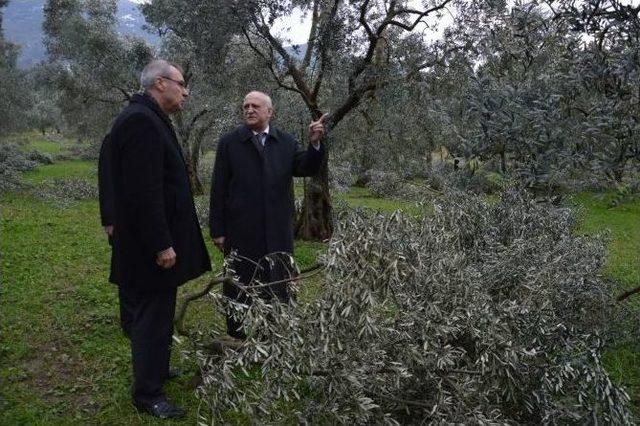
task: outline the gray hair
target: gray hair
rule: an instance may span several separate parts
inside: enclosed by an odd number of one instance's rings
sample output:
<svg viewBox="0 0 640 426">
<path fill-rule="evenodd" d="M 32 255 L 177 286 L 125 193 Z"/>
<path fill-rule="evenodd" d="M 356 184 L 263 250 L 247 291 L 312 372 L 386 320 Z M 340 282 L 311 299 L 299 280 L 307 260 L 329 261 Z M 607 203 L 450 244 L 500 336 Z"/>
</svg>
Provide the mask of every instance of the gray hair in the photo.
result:
<svg viewBox="0 0 640 426">
<path fill-rule="evenodd" d="M 151 88 L 154 84 L 157 77 L 165 76 L 170 73 L 172 67 L 180 69 L 166 60 L 156 59 L 147 64 L 143 70 L 141 74 L 140 80 L 141 86 L 145 89 Z"/>
</svg>

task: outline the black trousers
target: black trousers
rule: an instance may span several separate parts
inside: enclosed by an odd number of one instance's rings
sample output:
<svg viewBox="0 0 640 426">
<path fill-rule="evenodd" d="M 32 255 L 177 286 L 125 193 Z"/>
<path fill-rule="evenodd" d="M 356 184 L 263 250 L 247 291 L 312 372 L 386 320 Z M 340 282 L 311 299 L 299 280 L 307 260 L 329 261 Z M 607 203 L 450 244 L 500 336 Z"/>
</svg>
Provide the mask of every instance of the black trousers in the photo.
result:
<svg viewBox="0 0 640 426">
<path fill-rule="evenodd" d="M 232 266 L 238 275 L 242 284 L 248 286 L 255 284 L 255 279 L 263 284 L 283 280 L 290 276 L 290 271 L 284 266 L 280 264 L 270 265 L 264 260 L 260 262 L 259 266 L 245 260 L 236 260 Z M 268 301 L 276 298 L 283 303 L 289 303 L 290 299 L 290 295 L 288 290 L 289 284 L 284 282 L 258 289 L 257 295 L 262 299 Z M 223 295 L 227 298 L 236 302 L 249 305 L 251 304 L 251 298 L 247 293 L 236 286 L 225 282 L 223 285 Z M 227 330 L 227 334 L 232 337 L 239 339 L 245 339 L 246 335 L 243 330 L 243 320 L 228 313 L 226 317 Z M 250 282 L 253 277 L 254 282 Z"/>
<path fill-rule="evenodd" d="M 134 401 L 145 404 L 152 404 L 164 397 L 163 386 L 168 377 L 176 298 L 176 288 L 171 288 L 148 290 L 141 290 L 131 286 L 121 286 L 121 292 L 131 315 L 130 336 L 134 379 L 132 389 L 132 396 Z"/>
</svg>

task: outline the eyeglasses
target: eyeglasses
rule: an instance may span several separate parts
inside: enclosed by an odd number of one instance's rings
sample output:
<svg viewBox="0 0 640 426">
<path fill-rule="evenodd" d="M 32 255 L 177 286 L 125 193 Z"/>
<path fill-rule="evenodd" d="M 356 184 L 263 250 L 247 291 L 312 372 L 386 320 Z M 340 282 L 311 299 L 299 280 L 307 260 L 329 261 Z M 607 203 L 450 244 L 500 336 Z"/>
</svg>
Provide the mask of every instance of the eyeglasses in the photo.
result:
<svg viewBox="0 0 640 426">
<path fill-rule="evenodd" d="M 186 84 L 184 80 L 176 80 L 166 76 L 160 76 L 160 77 L 171 81 L 176 83 L 181 86 L 181 87 L 186 88 Z"/>
</svg>

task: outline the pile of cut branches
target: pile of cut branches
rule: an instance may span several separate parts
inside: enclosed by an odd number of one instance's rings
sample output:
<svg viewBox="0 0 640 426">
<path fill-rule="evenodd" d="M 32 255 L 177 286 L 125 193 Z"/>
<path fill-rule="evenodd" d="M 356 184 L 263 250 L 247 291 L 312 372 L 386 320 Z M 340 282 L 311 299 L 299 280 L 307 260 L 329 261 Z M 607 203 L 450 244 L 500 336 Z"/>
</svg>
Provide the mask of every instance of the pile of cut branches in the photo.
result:
<svg viewBox="0 0 640 426">
<path fill-rule="evenodd" d="M 223 421 L 228 410 L 239 411 L 259 423 L 301 422 L 362 424 L 377 423 L 400 424 L 420 422 L 519 424 L 611 422 L 617 424 L 632 424 L 626 392 L 614 384 L 602 366 L 601 355 L 612 335 L 610 328 L 621 315 L 631 315 L 615 302 L 613 284 L 599 276 L 605 258 L 602 238 L 576 235 L 571 210 L 538 203 L 519 192 L 505 192 L 496 203 L 463 193 L 436 200 L 435 209 L 419 219 L 361 211 L 344 211 L 338 216 L 335 234 L 324 257 L 326 285 L 314 302 L 286 305 L 266 302 L 256 297 L 250 307 L 228 303 L 218 293 L 210 296 L 218 310 L 230 309 L 244 317 L 248 339 L 238 347 L 225 349 L 224 357 L 201 350 L 196 353 L 204 378 L 198 392 L 204 404 L 200 414 L 204 422 Z"/>
</svg>

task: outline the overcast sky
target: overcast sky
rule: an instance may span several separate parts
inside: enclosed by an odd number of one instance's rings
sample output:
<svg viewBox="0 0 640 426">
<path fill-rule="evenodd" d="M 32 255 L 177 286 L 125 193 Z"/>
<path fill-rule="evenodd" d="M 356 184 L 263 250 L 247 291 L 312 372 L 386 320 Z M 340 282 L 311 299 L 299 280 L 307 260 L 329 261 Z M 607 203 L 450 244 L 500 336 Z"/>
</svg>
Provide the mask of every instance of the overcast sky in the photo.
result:
<svg viewBox="0 0 640 426">
<path fill-rule="evenodd" d="M 307 42 L 310 26 L 310 18 L 301 12 L 300 8 L 295 8 L 290 16 L 286 19 L 279 20 L 274 23 L 273 29 L 273 33 L 281 37 L 290 39 L 292 44 L 303 44 Z M 449 13 L 445 12 L 437 31 L 431 31 L 425 32 L 425 38 L 430 39 L 438 37 L 447 26 L 451 24 L 453 20 L 451 14 L 454 13 L 453 9 L 449 9 Z M 419 0 L 412 0 L 408 3 L 419 9 L 422 2 Z M 636 5 L 640 4 L 640 0 L 628 0 L 621 3 L 625 4 Z M 132 2 L 140 4 L 150 2 L 150 0 L 131 0 Z M 416 27 L 418 31 L 424 31 L 425 25 Z M 434 24 L 435 17 L 433 17 L 429 24 Z M 512 4 L 516 2 L 513 0 L 507 1 Z"/>
<path fill-rule="evenodd" d="M 290 39 L 292 44 L 303 44 L 307 42 L 310 28 L 310 18 L 301 12 L 300 8 L 295 8 L 292 13 L 288 18 L 279 20 L 274 23 L 273 29 L 273 33 L 283 38 Z M 440 31 L 445 27 L 452 22 L 451 18 L 446 12 L 443 21 L 443 25 L 440 26 Z M 419 0 L 412 0 L 408 2 L 418 9 L 420 7 L 422 2 Z M 151 2 L 149 0 L 130 0 L 131 2 L 139 4 Z M 424 25 L 422 29 L 418 28 L 420 30 L 424 29 Z"/>
<path fill-rule="evenodd" d="M 302 13 L 300 9 L 295 8 L 291 16 L 286 19 L 276 21 L 273 27 L 273 33 L 281 37 L 291 39 L 292 44 L 303 44 L 307 42 L 310 28 L 310 18 Z M 432 39 L 439 36 L 445 28 L 453 22 L 452 15 L 454 9 L 450 9 L 444 12 L 437 31 L 427 30 L 424 35 L 426 39 Z M 421 8 L 421 0 L 413 0 L 408 3 L 417 9 Z M 426 25 L 418 25 L 415 31 L 425 31 Z M 434 15 L 428 20 L 429 24 L 434 24 L 436 19 Z M 139 1 L 146 1 L 144 0 L 136 0 Z"/>
</svg>

